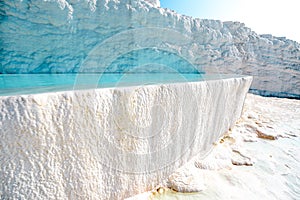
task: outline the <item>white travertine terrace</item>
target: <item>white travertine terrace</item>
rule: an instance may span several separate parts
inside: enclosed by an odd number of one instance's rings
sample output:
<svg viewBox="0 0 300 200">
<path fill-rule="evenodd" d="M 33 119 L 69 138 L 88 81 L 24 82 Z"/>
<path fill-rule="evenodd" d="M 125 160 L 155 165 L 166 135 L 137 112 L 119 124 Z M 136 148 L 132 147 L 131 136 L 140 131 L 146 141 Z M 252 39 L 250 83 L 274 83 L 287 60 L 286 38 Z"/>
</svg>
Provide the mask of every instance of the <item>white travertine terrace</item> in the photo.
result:
<svg viewBox="0 0 300 200">
<path fill-rule="evenodd" d="M 211 149 L 215 141 L 231 127 L 240 116 L 246 94 L 252 81 L 252 77 L 239 77 L 195 82 L 96 89 L 13 96 L 0 96 L 0 158 L 1 162 L 0 171 L 0 196 L 4 199 L 123 199 L 152 189 L 195 155 L 205 156 Z"/>
</svg>

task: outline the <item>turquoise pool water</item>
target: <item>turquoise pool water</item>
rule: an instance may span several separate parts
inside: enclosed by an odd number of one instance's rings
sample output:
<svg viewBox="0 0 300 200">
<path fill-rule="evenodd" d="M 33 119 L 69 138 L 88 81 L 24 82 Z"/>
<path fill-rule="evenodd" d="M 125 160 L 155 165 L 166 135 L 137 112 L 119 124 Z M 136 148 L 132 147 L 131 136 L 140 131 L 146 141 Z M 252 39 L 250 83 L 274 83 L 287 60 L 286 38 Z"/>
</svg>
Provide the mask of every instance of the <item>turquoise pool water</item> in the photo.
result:
<svg viewBox="0 0 300 200">
<path fill-rule="evenodd" d="M 169 74 L 160 73 L 156 74 L 151 74 L 0 74 L 0 96 L 6 96 L 26 94 L 32 94 L 50 92 L 66 91 L 70 90 L 89 89 L 112 87 L 120 87 L 131 86 L 148 85 L 172 83 L 201 81 L 224 78 L 235 77 L 239 75 L 218 75 L 196 74 L 167 73 Z"/>
</svg>

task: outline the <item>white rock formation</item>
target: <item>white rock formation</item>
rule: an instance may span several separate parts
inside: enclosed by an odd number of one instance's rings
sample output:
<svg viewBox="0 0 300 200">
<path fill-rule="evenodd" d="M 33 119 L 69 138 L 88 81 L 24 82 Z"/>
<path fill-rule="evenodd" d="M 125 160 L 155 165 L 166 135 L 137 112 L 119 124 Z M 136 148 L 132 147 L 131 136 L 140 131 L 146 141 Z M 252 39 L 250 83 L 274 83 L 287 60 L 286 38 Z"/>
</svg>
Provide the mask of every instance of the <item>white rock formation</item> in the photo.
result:
<svg viewBox="0 0 300 200">
<path fill-rule="evenodd" d="M 74 72 L 83 71 L 87 72 L 120 71 L 125 71 L 129 68 L 141 72 L 166 71 L 166 68 L 183 72 L 190 72 L 196 70 L 218 73 L 232 73 L 254 75 L 254 81 L 251 88 L 253 92 L 269 95 L 300 97 L 300 71 L 300 44 L 282 37 L 275 37 L 271 35 L 258 35 L 242 23 L 236 22 L 223 22 L 216 20 L 195 19 L 178 14 L 170 10 L 158 7 L 160 1 L 148 0 L 101 0 L 75 1 L 71 0 L 35 1 L 24 0 L 20 1 L 3 0 L 0 7 L 1 19 L 0 29 L 1 41 L 0 73 L 41 73 Z M 149 67 L 149 62 L 156 63 L 163 67 Z M 187 66 L 186 60 L 193 65 L 193 69 Z M 114 52 L 119 53 L 112 57 L 108 57 Z M 101 63 L 108 64 L 101 67 Z"/>
<path fill-rule="evenodd" d="M 300 199 L 300 178 L 299 174 L 300 166 L 300 101 L 291 99 L 263 97 L 255 95 L 247 94 L 242 116 L 231 130 L 216 142 L 213 151 L 204 159 L 198 159 L 197 156 L 169 177 L 169 183 L 157 186 L 164 192 L 159 193 L 155 190 L 132 197 L 130 200 L 137 200 L 160 199 L 167 200 L 171 199 L 208 200 L 214 199 L 217 200 L 264 199 L 268 200 L 279 199 Z M 194 191 L 194 193 L 186 193 L 186 191 Z M 170 189 L 174 189 L 180 192 L 175 192 Z"/>
<path fill-rule="evenodd" d="M 241 77 L 197 82 L 125 87 L 38 94 L 0 97 L 0 193 L 1 199 L 123 199 L 152 189 L 195 155 L 204 156 L 209 152 L 214 142 L 231 127 L 240 116 L 245 96 L 252 81 L 252 77 Z"/>
<path fill-rule="evenodd" d="M 160 0 L 144 0 L 145 2 L 149 2 L 151 4 L 155 7 L 160 7 Z"/>
</svg>

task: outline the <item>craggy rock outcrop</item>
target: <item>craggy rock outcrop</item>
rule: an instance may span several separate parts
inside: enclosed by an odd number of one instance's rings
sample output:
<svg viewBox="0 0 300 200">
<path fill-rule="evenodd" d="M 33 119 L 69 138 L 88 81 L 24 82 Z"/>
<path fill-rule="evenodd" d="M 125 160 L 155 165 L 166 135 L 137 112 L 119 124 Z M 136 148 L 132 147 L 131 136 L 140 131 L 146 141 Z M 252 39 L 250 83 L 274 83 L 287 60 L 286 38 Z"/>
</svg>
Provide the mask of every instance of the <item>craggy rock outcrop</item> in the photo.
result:
<svg viewBox="0 0 300 200">
<path fill-rule="evenodd" d="M 190 72 L 201 71 L 217 73 L 232 73 L 254 75 L 254 81 L 251 88 L 253 92 L 268 95 L 300 97 L 300 44 L 282 37 L 274 37 L 270 35 L 258 35 L 242 23 L 236 22 L 223 22 L 216 20 L 202 20 L 180 15 L 168 9 L 159 8 L 159 0 L 86 0 L 33 1 L 27 0 L 19 1 L 3 0 L 0 9 L 1 18 L 0 31 L 1 38 L 0 73 L 59 73 L 82 72 L 123 72 L 134 67 L 134 72 L 156 72 L 169 70 L 179 72 Z M 192 64 L 195 68 L 186 67 L 186 61 Z M 176 54 L 177 58 L 169 58 Z M 149 62 L 157 65 L 149 65 Z"/>
</svg>

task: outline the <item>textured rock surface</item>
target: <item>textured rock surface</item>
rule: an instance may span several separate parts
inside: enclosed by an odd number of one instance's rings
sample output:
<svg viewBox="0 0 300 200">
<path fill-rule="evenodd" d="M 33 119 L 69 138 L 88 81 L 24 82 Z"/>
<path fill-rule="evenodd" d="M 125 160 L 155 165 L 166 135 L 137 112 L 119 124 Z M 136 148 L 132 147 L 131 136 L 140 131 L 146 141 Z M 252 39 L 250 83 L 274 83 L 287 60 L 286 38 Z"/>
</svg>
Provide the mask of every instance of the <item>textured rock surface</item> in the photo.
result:
<svg viewBox="0 0 300 200">
<path fill-rule="evenodd" d="M 247 94 L 242 116 L 231 130 L 216 142 L 212 151 L 205 159 L 195 157 L 169 178 L 169 183 L 158 185 L 163 192 L 159 194 L 156 190 L 131 198 L 133 200 L 159 199 L 166 200 L 177 199 L 200 200 L 222 200 L 226 199 L 235 200 L 245 199 L 249 200 L 254 199 L 264 199 L 268 200 L 279 199 L 300 199 L 300 178 L 299 174 L 300 166 L 300 101 L 291 99 L 263 97 L 255 95 Z M 257 130 L 266 135 L 272 136 L 278 138 L 275 140 L 271 140 L 267 138 L 262 138 L 258 135 Z M 192 194 L 183 192 L 190 190 L 198 192 Z M 168 189 L 169 188 L 176 189 L 178 192 Z"/>
<path fill-rule="evenodd" d="M 282 37 L 274 37 L 270 35 L 258 35 L 242 23 L 236 22 L 223 22 L 215 20 L 202 20 L 180 15 L 168 9 L 158 8 L 160 1 L 150 0 L 146 1 L 132 0 L 108 0 L 68 1 L 64 0 L 56 1 L 33 1 L 25 0 L 21 1 L 3 0 L 0 7 L 1 20 L 0 27 L 1 42 L 0 73 L 51 73 L 84 71 L 82 72 L 124 71 L 129 70 L 146 72 L 175 70 L 181 72 L 188 72 L 196 70 L 219 73 L 233 73 L 253 75 L 254 79 L 251 91 L 267 95 L 271 94 L 279 96 L 292 96 L 299 97 L 300 93 L 300 44 Z M 185 61 L 189 61 L 194 67 L 188 66 Z M 157 63 L 154 66 L 148 63 Z M 151 55 L 151 59 L 145 55 Z M 175 58 L 170 60 L 170 56 Z"/>
<path fill-rule="evenodd" d="M 229 129 L 240 116 L 245 96 L 251 83 L 252 77 L 242 77 L 198 82 L 116 88 L 107 88 L 101 89 L 0 97 L 0 158 L 1 162 L 0 171 L 0 193 L 1 199 L 122 199 L 152 189 L 193 156 L 197 155 L 204 156 L 210 151 L 213 142 Z"/>
<path fill-rule="evenodd" d="M 160 7 L 160 0 L 144 0 L 147 2 L 151 3 L 152 5 L 156 7 Z"/>
</svg>

